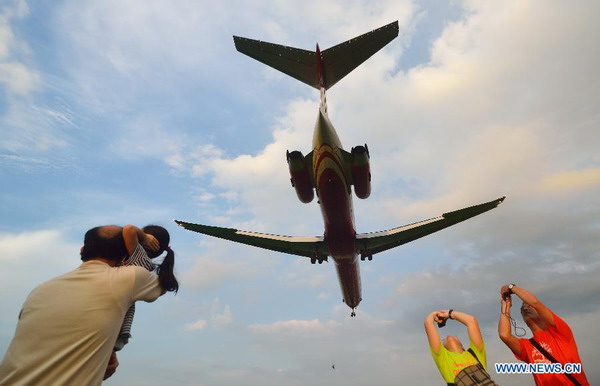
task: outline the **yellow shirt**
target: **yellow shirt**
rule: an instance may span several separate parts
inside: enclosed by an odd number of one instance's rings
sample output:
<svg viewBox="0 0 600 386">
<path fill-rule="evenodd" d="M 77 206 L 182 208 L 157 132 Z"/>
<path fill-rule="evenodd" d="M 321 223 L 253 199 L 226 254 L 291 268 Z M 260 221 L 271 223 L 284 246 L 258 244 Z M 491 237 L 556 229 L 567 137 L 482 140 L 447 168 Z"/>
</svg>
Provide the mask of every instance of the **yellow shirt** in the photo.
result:
<svg viewBox="0 0 600 386">
<path fill-rule="evenodd" d="M 463 369 L 472 365 L 478 364 L 478 361 L 466 350 L 461 353 L 456 353 L 449 351 L 440 343 L 440 351 L 436 354 L 430 346 L 430 350 L 434 360 L 442 376 L 447 383 L 453 383 L 457 374 Z M 481 350 L 476 348 L 472 341 L 470 343 L 470 347 L 477 356 L 486 370 L 487 372 L 487 367 L 485 349 L 484 345 Z"/>
<path fill-rule="evenodd" d="M 100 385 L 126 310 L 137 300 L 152 302 L 162 294 L 157 276 L 140 267 L 133 266 L 121 267 L 112 267 L 101 261 L 91 260 L 72 271 L 40 285 L 31 292 L 23 305 L 13 339 L 0 366 L 0 385 Z"/>
</svg>

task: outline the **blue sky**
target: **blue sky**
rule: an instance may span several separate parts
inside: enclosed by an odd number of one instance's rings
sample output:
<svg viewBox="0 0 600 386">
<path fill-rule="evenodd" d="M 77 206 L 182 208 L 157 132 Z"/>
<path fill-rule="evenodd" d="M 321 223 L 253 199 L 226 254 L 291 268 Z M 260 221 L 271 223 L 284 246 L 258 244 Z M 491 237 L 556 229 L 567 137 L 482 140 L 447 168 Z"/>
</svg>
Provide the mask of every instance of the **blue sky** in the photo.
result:
<svg viewBox="0 0 600 386">
<path fill-rule="evenodd" d="M 138 307 L 131 343 L 120 354 L 121 367 L 108 383 L 207 385 L 397 384 L 400 379 L 427 386 L 440 380 L 426 345 L 421 319 L 432 310 L 454 307 L 479 317 L 491 363 L 514 361 L 495 333 L 498 310 L 497 292 L 502 284 L 514 282 L 532 290 L 573 328 L 591 384 L 600 382 L 598 335 L 592 330 L 600 321 L 599 251 L 600 183 L 599 88 L 598 6 L 595 2 L 485 1 L 264 2 L 144 1 L 43 1 L 7 0 L 0 2 L 0 262 L 0 352 L 4 352 L 12 336 L 20 306 L 33 286 L 77 266 L 84 231 L 99 224 L 161 224 L 170 230 L 181 292 Z M 498 209 L 454 227 L 383 254 L 362 265 L 363 300 L 354 319 L 342 302 L 332 263 L 312 266 L 307 260 L 207 238 L 175 227 L 173 219 L 288 235 L 322 235 L 323 228 L 317 203 L 301 205 L 289 184 L 285 150 L 309 152 L 318 104 L 318 92 L 235 51 L 232 34 L 308 49 L 326 48 L 398 19 L 400 36 L 328 92 L 330 116 L 346 149 L 367 142 L 371 152 L 373 191 L 369 200 L 353 200 L 359 233 L 391 228 L 506 195 L 506 201 Z M 500 384 L 532 385 L 529 376 L 495 376 Z M 447 329 L 465 339 L 462 329 L 450 325 Z"/>
</svg>

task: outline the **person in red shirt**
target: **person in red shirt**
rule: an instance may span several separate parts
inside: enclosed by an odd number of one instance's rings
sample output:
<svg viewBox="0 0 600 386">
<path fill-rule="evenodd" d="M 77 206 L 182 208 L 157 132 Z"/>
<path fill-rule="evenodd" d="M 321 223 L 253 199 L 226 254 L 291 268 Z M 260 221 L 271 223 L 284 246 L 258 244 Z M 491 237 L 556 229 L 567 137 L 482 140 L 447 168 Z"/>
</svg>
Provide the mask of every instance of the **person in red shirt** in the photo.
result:
<svg viewBox="0 0 600 386">
<path fill-rule="evenodd" d="M 517 295 L 523 302 L 521 312 L 524 321 L 530 329 L 534 340 L 563 366 L 568 363 L 573 364 L 581 364 L 580 358 L 574 336 L 570 328 L 565 321 L 555 314 L 532 293 L 523 288 L 512 284 L 501 287 L 501 314 L 499 319 L 498 330 L 500 338 L 511 350 L 517 359 L 527 363 L 552 363 L 551 359 L 534 345 L 529 339 L 521 338 L 512 335 L 510 311 L 512 304 L 511 294 Z M 533 373 L 536 386 L 575 385 L 590 386 L 582 367 L 580 373 L 574 373 L 569 377 L 563 373 Z"/>
</svg>

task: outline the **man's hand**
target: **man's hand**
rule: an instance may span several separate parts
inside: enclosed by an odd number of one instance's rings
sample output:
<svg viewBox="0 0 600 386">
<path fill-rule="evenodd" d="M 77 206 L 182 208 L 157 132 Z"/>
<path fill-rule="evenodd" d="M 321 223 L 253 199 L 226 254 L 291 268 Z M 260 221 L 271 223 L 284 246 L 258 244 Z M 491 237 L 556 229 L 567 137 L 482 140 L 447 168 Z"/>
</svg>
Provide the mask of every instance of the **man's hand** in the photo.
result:
<svg viewBox="0 0 600 386">
<path fill-rule="evenodd" d="M 510 298 L 510 296 L 512 293 L 512 291 L 510 290 L 508 285 L 503 285 L 500 290 L 501 298 L 503 299 Z"/>
<path fill-rule="evenodd" d="M 145 233 L 145 236 L 141 243 L 144 248 L 147 249 L 151 251 L 156 251 L 158 250 L 160 246 L 158 241 L 153 235 Z"/>
<path fill-rule="evenodd" d="M 113 351 L 109 360 L 109 362 L 106 369 L 103 380 L 105 380 L 112 376 L 116 371 L 116 370 L 119 365 L 118 359 L 115 351 Z"/>
</svg>

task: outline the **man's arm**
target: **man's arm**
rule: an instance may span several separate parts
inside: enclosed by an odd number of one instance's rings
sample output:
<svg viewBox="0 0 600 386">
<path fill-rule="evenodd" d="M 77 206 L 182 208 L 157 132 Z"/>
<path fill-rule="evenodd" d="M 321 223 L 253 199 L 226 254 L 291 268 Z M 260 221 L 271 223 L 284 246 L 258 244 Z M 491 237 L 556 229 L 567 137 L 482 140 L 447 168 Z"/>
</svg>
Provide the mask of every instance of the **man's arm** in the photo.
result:
<svg viewBox="0 0 600 386">
<path fill-rule="evenodd" d="M 554 316 L 552 311 L 539 300 L 534 294 L 523 288 L 515 285 L 514 284 L 512 290 L 509 290 L 508 285 L 504 285 L 501 290 L 501 295 L 508 293 L 512 293 L 516 295 L 524 302 L 528 304 L 533 307 L 544 321 L 551 326 L 555 326 Z"/>
<path fill-rule="evenodd" d="M 484 348 L 484 344 L 481 332 L 478 323 L 477 319 L 473 316 L 463 312 L 457 311 L 452 311 L 450 316 L 447 311 L 439 315 L 441 316 L 439 317 L 448 318 L 451 316 L 451 318 L 461 323 L 467 327 L 467 331 L 470 339 L 479 350 L 481 350 Z"/>
<path fill-rule="evenodd" d="M 424 324 L 426 333 L 428 338 L 429 344 L 432 349 L 436 354 L 439 353 L 441 346 L 441 342 L 439 334 L 437 328 L 433 323 L 440 321 L 439 317 L 437 316 L 438 312 L 433 312 L 426 316 Z"/>
<path fill-rule="evenodd" d="M 511 329 L 510 316 L 510 312 L 512 304 L 511 300 L 510 295 L 501 297 L 501 312 L 499 317 L 498 328 L 498 333 L 500 338 L 511 350 L 516 356 L 521 357 L 521 348 L 520 344 L 519 339 L 512 335 Z"/>
</svg>

